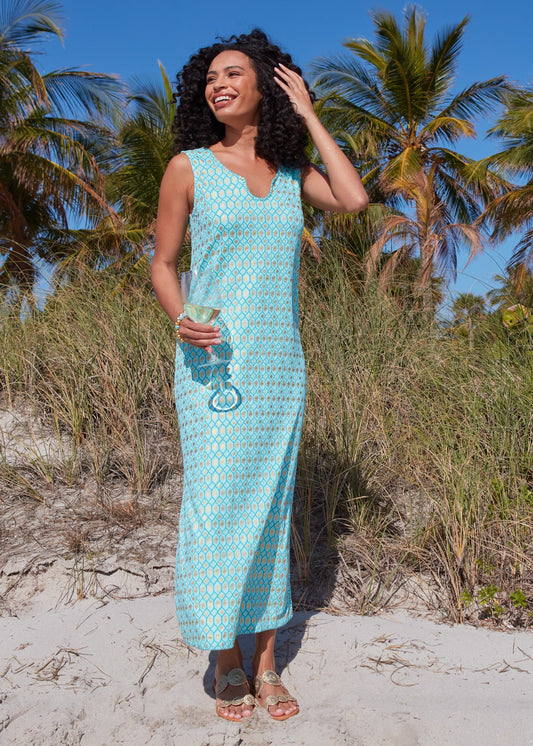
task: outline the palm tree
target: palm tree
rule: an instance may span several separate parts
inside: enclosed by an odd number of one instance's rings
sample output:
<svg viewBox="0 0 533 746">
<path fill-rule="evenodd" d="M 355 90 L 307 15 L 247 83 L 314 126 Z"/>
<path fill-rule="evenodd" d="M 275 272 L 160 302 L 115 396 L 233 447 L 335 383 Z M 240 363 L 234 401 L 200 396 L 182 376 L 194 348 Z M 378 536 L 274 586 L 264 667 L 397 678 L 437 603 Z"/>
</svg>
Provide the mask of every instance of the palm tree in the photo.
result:
<svg viewBox="0 0 533 746">
<path fill-rule="evenodd" d="M 533 86 L 509 92 L 506 98 L 506 109 L 495 126 L 490 130 L 490 134 L 503 140 L 503 150 L 484 161 L 501 171 L 525 182 L 493 200 L 489 205 L 484 217 L 491 221 L 494 227 L 493 239 L 502 239 L 515 230 L 526 230 L 515 249 L 508 266 L 518 291 L 520 285 L 526 278 L 527 271 L 533 269 Z"/>
<path fill-rule="evenodd" d="M 57 277 L 70 276 L 80 268 L 89 265 L 98 268 L 106 266 L 128 274 L 133 267 L 140 269 L 146 264 L 148 254 L 153 248 L 159 189 L 164 172 L 172 155 L 173 136 L 172 127 L 175 111 L 175 102 L 169 78 L 160 62 L 161 85 L 136 78 L 126 98 L 127 106 L 116 120 L 112 147 L 108 150 L 106 163 L 102 164 L 106 197 L 117 215 L 113 219 L 105 216 L 91 229 L 64 232 L 55 239 L 62 242 L 65 257 Z"/>
<path fill-rule="evenodd" d="M 63 37 L 60 27 L 60 3 L 44 0 L 16 0 L 3 5 L 0 17 L 0 270 L 0 284 L 17 287 L 22 296 L 30 297 L 40 259 L 54 263 L 61 255 L 61 248 L 56 255 L 49 235 L 60 228 L 67 229 L 69 217 L 96 222 L 109 209 L 99 163 L 112 134 L 104 122 L 120 109 L 123 87 L 117 76 L 66 69 L 40 75 L 31 58 L 32 48 L 46 36 Z"/>
<path fill-rule="evenodd" d="M 475 318 L 484 315 L 486 311 L 484 297 L 470 293 L 462 293 L 456 297 L 452 305 L 452 309 L 455 321 L 462 323 L 469 319 Z"/>
<path fill-rule="evenodd" d="M 413 216 L 397 211 L 383 217 L 380 227 L 380 235 L 370 248 L 366 261 L 369 279 L 373 276 L 387 244 L 391 244 L 393 249 L 382 266 L 379 276 L 379 285 L 385 289 L 393 282 L 396 271 L 407 258 L 411 258 L 419 254 L 419 269 L 413 283 L 416 294 L 422 294 L 424 309 L 429 312 L 434 310 L 431 287 L 435 280 L 435 265 L 445 262 L 450 253 L 455 253 L 462 240 L 469 242 L 474 253 L 479 249 L 481 242 L 479 230 L 466 223 L 449 222 L 449 215 L 444 204 L 437 201 L 437 196 L 425 173 L 420 171 L 418 175 L 407 179 L 396 179 L 396 186 L 402 188 L 403 195 L 411 198 L 414 207 Z"/>
<path fill-rule="evenodd" d="M 499 285 L 487 293 L 487 299 L 492 307 L 500 310 L 516 304 L 520 304 L 533 309 L 533 271 L 519 267 L 511 267 L 506 270 L 505 275 L 495 275 L 494 279 Z"/>
<path fill-rule="evenodd" d="M 160 183 L 171 156 L 174 137 L 172 127 L 175 114 L 175 101 L 170 81 L 164 68 L 160 62 L 161 85 L 138 79 L 135 80 L 131 92 L 128 96 L 128 113 L 120 123 L 117 135 L 118 146 L 117 157 L 106 178 L 108 196 L 123 216 L 129 222 L 144 228 L 152 227 L 156 217 Z"/>
<path fill-rule="evenodd" d="M 366 186 L 374 201 L 385 201 L 400 213 L 385 218 L 380 241 L 374 245 L 368 266 L 376 268 L 378 255 L 388 241 L 400 244 L 400 257 L 392 256 L 384 271 L 391 273 L 404 254 L 417 252 L 421 259 L 416 289 L 424 296 L 425 308 L 431 308 L 430 285 L 434 267 L 455 273 L 458 250 L 465 239 L 475 249 L 480 245 L 481 229 L 473 224 L 484 204 L 505 189 L 502 181 L 487 168 L 477 173 L 474 161 L 451 148 L 461 137 L 475 137 L 474 120 L 498 104 L 507 86 L 503 77 L 477 82 L 456 94 L 452 93 L 459 54 L 468 17 L 439 34 L 430 45 L 425 35 L 425 16 L 418 8 L 405 10 L 403 27 L 386 11 L 373 12 L 376 40 L 350 39 L 344 44 L 350 54 L 316 61 L 314 86 L 319 98 L 319 111 L 347 152 L 362 170 Z"/>
<path fill-rule="evenodd" d="M 452 305 L 453 319 L 454 326 L 462 331 L 466 329 L 470 349 L 473 349 L 473 341 L 474 327 L 477 322 L 485 316 L 486 311 L 484 297 L 470 293 L 462 293 L 456 297 Z"/>
</svg>

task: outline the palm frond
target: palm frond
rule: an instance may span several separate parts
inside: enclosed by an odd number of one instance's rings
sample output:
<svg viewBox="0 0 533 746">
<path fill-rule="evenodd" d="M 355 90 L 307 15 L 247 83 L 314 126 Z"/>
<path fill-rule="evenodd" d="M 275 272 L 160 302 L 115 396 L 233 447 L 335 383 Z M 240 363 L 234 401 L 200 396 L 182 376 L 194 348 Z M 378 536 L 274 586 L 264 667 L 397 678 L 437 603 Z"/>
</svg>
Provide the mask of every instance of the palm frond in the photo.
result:
<svg viewBox="0 0 533 746">
<path fill-rule="evenodd" d="M 454 80 L 457 68 L 459 54 L 461 50 L 465 28 L 470 19 L 468 15 L 458 24 L 436 34 L 427 68 L 426 88 L 432 106 L 439 106 L 443 98 L 449 90 Z"/>
<path fill-rule="evenodd" d="M 494 106 L 502 103 L 505 94 L 509 87 L 504 75 L 484 81 L 475 83 L 463 90 L 452 99 L 449 103 L 439 114 L 439 116 L 450 117 L 454 117 L 471 120 L 494 111 Z"/>
<path fill-rule="evenodd" d="M 496 198 L 489 203 L 482 217 L 493 224 L 493 238 L 501 240 L 514 231 L 518 230 L 523 226 L 533 222 L 533 183 L 522 187 L 515 188 Z"/>
<path fill-rule="evenodd" d="M 533 87 L 521 88 L 514 88 L 509 91 L 505 98 L 506 108 L 495 125 L 489 132 L 490 136 L 500 138 L 503 148 L 492 157 L 492 161 L 496 166 L 517 176 L 533 177 Z"/>
<path fill-rule="evenodd" d="M 51 105 L 56 111 L 77 116 L 82 112 L 89 117 L 112 118 L 123 110 L 124 104 L 125 86 L 118 76 L 113 74 L 95 73 L 71 68 L 51 72 L 46 74 L 42 77 Z"/>
<path fill-rule="evenodd" d="M 161 81 L 160 85 L 139 78 L 135 79 L 128 101 L 128 109 L 123 117 L 117 132 L 117 146 L 114 168 L 106 177 L 108 195 L 111 200 L 130 222 L 145 226 L 151 223 L 156 217 L 160 183 L 171 155 L 173 140 L 172 125 L 175 113 L 175 104 L 171 86 L 164 67 L 160 64 Z"/>
<path fill-rule="evenodd" d="M 422 169 L 422 163 L 420 153 L 417 149 L 411 147 L 407 147 L 397 156 L 390 159 L 381 169 L 381 181 L 383 185 L 388 187 L 392 191 L 399 190 L 407 194 L 411 189 L 417 177 L 420 173 Z"/>
<path fill-rule="evenodd" d="M 0 10 L 0 43 L 28 50 L 32 44 L 39 41 L 43 34 L 51 34 L 63 39 L 63 32 L 60 26 L 62 18 L 62 3 L 51 0 L 3 0 Z"/>
<path fill-rule="evenodd" d="M 423 126 L 419 134 L 419 138 L 422 142 L 427 139 L 443 139 L 451 143 L 455 142 L 462 137 L 473 137 L 475 134 L 475 129 L 472 122 L 456 117 L 437 115 Z"/>
<path fill-rule="evenodd" d="M 393 113 L 383 96 L 378 82 L 375 77 L 368 73 L 364 67 L 352 58 L 345 56 L 340 56 L 332 59 L 318 59 L 312 66 L 315 76 L 312 86 L 318 98 L 330 98 L 342 100 L 344 106 L 350 105 L 372 113 L 378 119 L 387 121 Z"/>
<path fill-rule="evenodd" d="M 387 58 L 368 40 L 362 38 L 360 39 L 348 39 L 344 44 L 344 46 L 354 53 L 368 64 L 374 67 L 379 73 L 383 74 L 387 66 Z"/>
<path fill-rule="evenodd" d="M 511 258 L 508 263 L 508 269 L 512 270 L 518 273 L 518 280 L 521 281 L 527 272 L 533 271 L 533 227 L 526 231 L 517 245 L 514 250 Z"/>
</svg>

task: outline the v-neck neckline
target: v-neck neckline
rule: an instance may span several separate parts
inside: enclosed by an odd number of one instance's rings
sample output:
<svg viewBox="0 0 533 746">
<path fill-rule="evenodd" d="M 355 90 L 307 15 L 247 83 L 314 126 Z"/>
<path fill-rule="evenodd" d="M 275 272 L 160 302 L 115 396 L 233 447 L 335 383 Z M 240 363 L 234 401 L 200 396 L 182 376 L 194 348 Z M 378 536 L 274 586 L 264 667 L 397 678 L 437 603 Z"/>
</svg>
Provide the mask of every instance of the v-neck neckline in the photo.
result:
<svg viewBox="0 0 533 746">
<path fill-rule="evenodd" d="M 280 172 L 280 166 L 276 171 L 272 179 L 268 193 L 265 197 L 258 196 L 252 193 L 248 185 L 246 178 L 242 175 L 237 173 L 224 164 L 209 147 L 205 149 L 210 153 L 212 157 L 220 166 L 222 168 L 244 182 L 245 186 L 250 197 L 259 201 L 265 201 L 269 199 L 272 194 L 274 186 Z"/>
</svg>

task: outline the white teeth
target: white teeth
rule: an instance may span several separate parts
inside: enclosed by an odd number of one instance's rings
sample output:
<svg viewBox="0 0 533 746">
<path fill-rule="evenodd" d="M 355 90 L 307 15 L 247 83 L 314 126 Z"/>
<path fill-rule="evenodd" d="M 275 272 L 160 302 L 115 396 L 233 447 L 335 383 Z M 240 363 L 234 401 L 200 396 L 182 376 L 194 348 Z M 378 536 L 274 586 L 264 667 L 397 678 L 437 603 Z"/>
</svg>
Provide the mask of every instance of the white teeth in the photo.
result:
<svg viewBox="0 0 533 746">
<path fill-rule="evenodd" d="M 218 96 L 220 97 L 216 97 L 214 101 L 217 103 L 221 101 L 227 101 L 232 100 L 232 97 L 228 96 Z"/>
</svg>

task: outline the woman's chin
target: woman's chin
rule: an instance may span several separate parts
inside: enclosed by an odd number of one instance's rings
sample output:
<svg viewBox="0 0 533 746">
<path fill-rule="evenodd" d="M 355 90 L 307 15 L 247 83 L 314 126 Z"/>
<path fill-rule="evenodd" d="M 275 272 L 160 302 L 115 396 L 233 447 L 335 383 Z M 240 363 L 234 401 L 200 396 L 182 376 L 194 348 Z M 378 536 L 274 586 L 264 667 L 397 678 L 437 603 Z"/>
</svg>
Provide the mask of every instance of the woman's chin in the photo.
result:
<svg viewBox="0 0 533 746">
<path fill-rule="evenodd" d="M 217 110 L 211 109 L 213 115 L 218 122 L 222 124 L 237 127 L 241 126 L 258 125 L 259 119 L 259 114 L 257 111 L 243 112 L 233 112 L 224 108 Z"/>
</svg>

